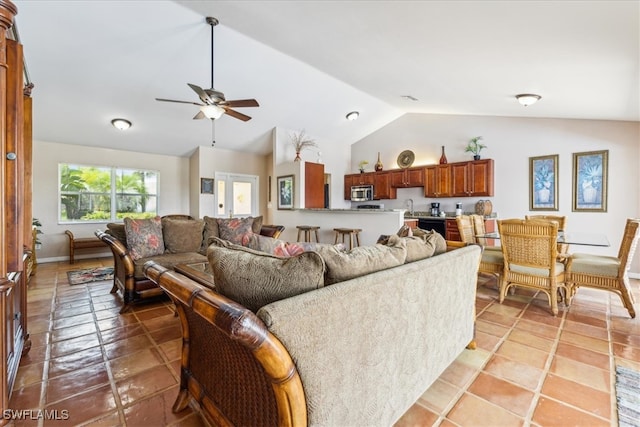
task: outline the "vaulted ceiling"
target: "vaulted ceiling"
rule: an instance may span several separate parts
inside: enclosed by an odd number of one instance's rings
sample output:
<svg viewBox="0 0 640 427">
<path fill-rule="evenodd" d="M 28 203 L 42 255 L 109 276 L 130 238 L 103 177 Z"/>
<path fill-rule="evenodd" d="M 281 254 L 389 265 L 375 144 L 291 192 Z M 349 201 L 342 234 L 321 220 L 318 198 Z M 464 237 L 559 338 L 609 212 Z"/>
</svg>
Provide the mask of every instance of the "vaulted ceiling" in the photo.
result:
<svg viewBox="0 0 640 427">
<path fill-rule="evenodd" d="M 405 113 L 463 114 L 640 121 L 640 1 L 386 1 L 382 0 L 340 1 L 99 1 L 15 1 L 19 11 L 16 20 L 34 90 L 34 137 L 39 140 L 181 156 L 189 155 L 197 146 L 211 145 L 215 129 L 215 147 L 268 154 L 273 127 L 301 130 L 325 143 L 351 144 Z M 196 105 L 157 102 L 155 97 L 199 101 L 187 83 L 210 88 L 210 28 L 204 17 L 215 16 L 221 22 L 215 29 L 215 87 L 231 99 L 256 98 L 261 107 L 237 109 L 253 118 L 246 123 L 225 115 L 216 121 L 191 119 L 199 111 Z M 514 100 L 517 93 L 541 94 L 541 102 L 524 108 Z M 114 117 L 123 117 L 133 122 L 131 129 L 122 133 L 109 124 Z M 361 113 L 358 121 L 347 121 L 344 116 L 355 109 Z"/>
</svg>

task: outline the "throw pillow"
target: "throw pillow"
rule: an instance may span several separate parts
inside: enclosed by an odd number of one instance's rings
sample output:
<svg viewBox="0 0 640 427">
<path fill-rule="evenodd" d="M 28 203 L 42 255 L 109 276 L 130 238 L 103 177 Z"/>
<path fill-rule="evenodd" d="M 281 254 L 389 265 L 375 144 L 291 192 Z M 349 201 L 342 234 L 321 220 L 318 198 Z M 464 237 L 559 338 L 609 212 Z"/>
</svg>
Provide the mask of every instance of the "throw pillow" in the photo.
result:
<svg viewBox="0 0 640 427">
<path fill-rule="evenodd" d="M 254 232 L 252 229 L 254 218 L 252 217 L 248 217 L 246 218 L 233 218 L 229 219 L 219 218 L 217 219 L 219 232 L 219 237 L 224 240 L 226 240 L 239 245 L 246 245 Z"/>
<path fill-rule="evenodd" d="M 164 218 L 162 222 L 163 238 L 165 246 L 165 252 L 170 253 L 176 253 L 197 252 L 201 249 L 202 243 L 203 230 L 205 224 L 203 220 L 188 220 Z"/>
<path fill-rule="evenodd" d="M 107 227 L 106 233 L 114 237 L 122 243 L 126 248 L 127 244 L 126 233 L 124 223 L 120 224 L 121 223 L 109 223 L 105 226 Z"/>
<path fill-rule="evenodd" d="M 409 237 L 404 237 L 402 238 L 405 242 L 407 250 L 407 254 L 405 262 L 408 263 L 431 257 L 434 255 L 435 249 L 435 239 L 431 238 L 427 240 L 420 237 L 411 236 Z"/>
<path fill-rule="evenodd" d="M 253 232 L 256 233 L 260 233 L 263 223 L 263 217 L 262 215 L 253 218 L 252 229 Z"/>
<path fill-rule="evenodd" d="M 203 220 L 204 222 L 204 230 L 202 240 L 202 245 L 200 251 L 202 254 L 206 255 L 206 251 L 208 247 L 209 241 L 212 237 L 219 237 L 219 229 L 217 219 L 212 217 L 204 216 Z"/>
<path fill-rule="evenodd" d="M 160 216 L 154 218 L 140 219 L 124 218 L 124 223 L 126 234 L 127 246 L 132 259 L 135 260 L 152 256 L 163 254 L 165 250 L 162 232 L 162 226 Z"/>
<path fill-rule="evenodd" d="M 213 238 L 207 254 L 213 273 L 217 291 L 225 296 L 255 312 L 261 307 L 272 302 L 323 287 L 324 281 L 325 264 L 319 254 L 315 252 L 305 252 L 289 258 L 281 258 L 257 251 L 216 238 Z"/>
<path fill-rule="evenodd" d="M 326 266 L 325 285 L 332 284 L 403 264 L 405 261 L 407 254 L 406 244 L 402 238 L 394 235 L 389 237 L 388 245 L 377 244 L 374 246 L 362 246 L 354 248 L 347 252 L 341 251 L 335 247 L 331 246 L 320 246 L 315 249 L 321 255 L 325 262 Z"/>
<path fill-rule="evenodd" d="M 442 235 L 433 230 L 424 230 L 417 228 L 412 231 L 414 236 L 422 238 L 425 242 L 429 241 L 435 247 L 434 255 L 438 255 L 446 252 L 447 248 L 446 241 Z"/>
</svg>

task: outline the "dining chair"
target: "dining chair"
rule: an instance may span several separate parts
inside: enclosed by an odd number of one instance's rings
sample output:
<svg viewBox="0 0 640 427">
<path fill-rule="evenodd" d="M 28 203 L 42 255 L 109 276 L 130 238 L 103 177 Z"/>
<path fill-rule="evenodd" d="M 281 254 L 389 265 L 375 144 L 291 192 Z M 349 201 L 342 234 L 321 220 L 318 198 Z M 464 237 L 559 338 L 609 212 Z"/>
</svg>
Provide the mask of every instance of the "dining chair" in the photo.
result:
<svg viewBox="0 0 640 427">
<path fill-rule="evenodd" d="M 554 215 L 527 215 L 524 219 L 530 219 L 549 220 L 558 222 L 558 227 L 559 231 L 566 231 L 566 216 Z M 558 253 L 564 256 L 568 254 L 569 244 L 563 243 L 558 243 Z"/>
<path fill-rule="evenodd" d="M 476 236 L 485 234 L 484 227 L 484 220 L 482 216 L 478 215 L 463 215 L 455 217 L 461 239 L 464 243 L 477 243 L 482 245 L 483 249 L 480 265 L 478 272 L 482 274 L 486 274 L 494 276 L 499 282 L 500 276 L 503 271 L 503 254 L 499 247 L 493 247 L 487 246 L 478 241 Z M 474 225 L 474 217 L 478 217 L 482 219 L 482 230 L 477 230 Z"/>
<path fill-rule="evenodd" d="M 563 289 L 567 295 L 567 287 L 565 283 L 565 264 L 558 261 L 557 252 L 558 223 L 553 221 L 545 221 L 521 219 L 508 219 L 506 220 L 498 220 L 498 228 L 501 238 L 501 246 L 504 259 L 504 266 L 500 288 L 500 303 L 502 303 L 507 291 L 513 286 L 519 286 L 544 292 L 547 295 L 553 316 L 558 315 L 558 290 Z"/>
<path fill-rule="evenodd" d="M 578 288 L 582 286 L 610 291 L 619 295 L 624 306 L 628 311 L 631 318 L 635 318 L 635 311 L 633 305 L 635 301 L 629 285 L 628 271 L 640 237 L 640 219 L 627 219 L 622 240 L 617 257 L 577 253 L 572 254 L 567 263 L 567 282 L 569 286 L 568 299 L 571 300 Z"/>
</svg>

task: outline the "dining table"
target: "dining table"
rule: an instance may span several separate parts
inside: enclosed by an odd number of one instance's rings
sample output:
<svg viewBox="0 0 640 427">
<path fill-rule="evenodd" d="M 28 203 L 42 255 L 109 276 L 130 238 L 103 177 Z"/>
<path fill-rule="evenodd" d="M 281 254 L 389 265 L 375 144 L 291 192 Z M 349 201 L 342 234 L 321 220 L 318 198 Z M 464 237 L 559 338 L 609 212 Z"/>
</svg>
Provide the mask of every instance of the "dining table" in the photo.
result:
<svg viewBox="0 0 640 427">
<path fill-rule="evenodd" d="M 557 244 L 558 243 L 577 245 L 603 247 L 609 247 L 610 244 L 605 234 L 600 233 L 582 232 L 571 232 L 560 230 L 558 232 Z M 500 239 L 500 236 L 498 232 L 489 232 L 481 235 L 476 235 L 476 238 L 493 239 Z"/>
</svg>

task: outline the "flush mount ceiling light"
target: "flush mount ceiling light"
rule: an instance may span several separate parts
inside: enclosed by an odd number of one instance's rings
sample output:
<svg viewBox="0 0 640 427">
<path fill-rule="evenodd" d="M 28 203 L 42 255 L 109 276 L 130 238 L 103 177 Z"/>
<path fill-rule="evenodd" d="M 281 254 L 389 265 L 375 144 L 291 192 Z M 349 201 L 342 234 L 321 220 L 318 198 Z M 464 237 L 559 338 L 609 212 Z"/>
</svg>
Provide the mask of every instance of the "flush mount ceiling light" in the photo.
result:
<svg viewBox="0 0 640 427">
<path fill-rule="evenodd" d="M 350 121 L 352 121 L 357 120 L 359 116 L 359 112 L 355 111 L 352 111 L 346 115 L 346 119 Z"/>
<path fill-rule="evenodd" d="M 111 123 L 116 129 L 121 130 L 125 130 L 129 129 L 132 125 L 132 123 L 128 120 L 120 118 L 116 118 L 116 119 L 111 120 Z"/>
<path fill-rule="evenodd" d="M 532 94 L 518 94 L 520 95 L 516 95 L 516 98 L 520 104 L 526 107 L 535 103 L 542 98 L 541 97 L 540 95 Z"/>
</svg>

